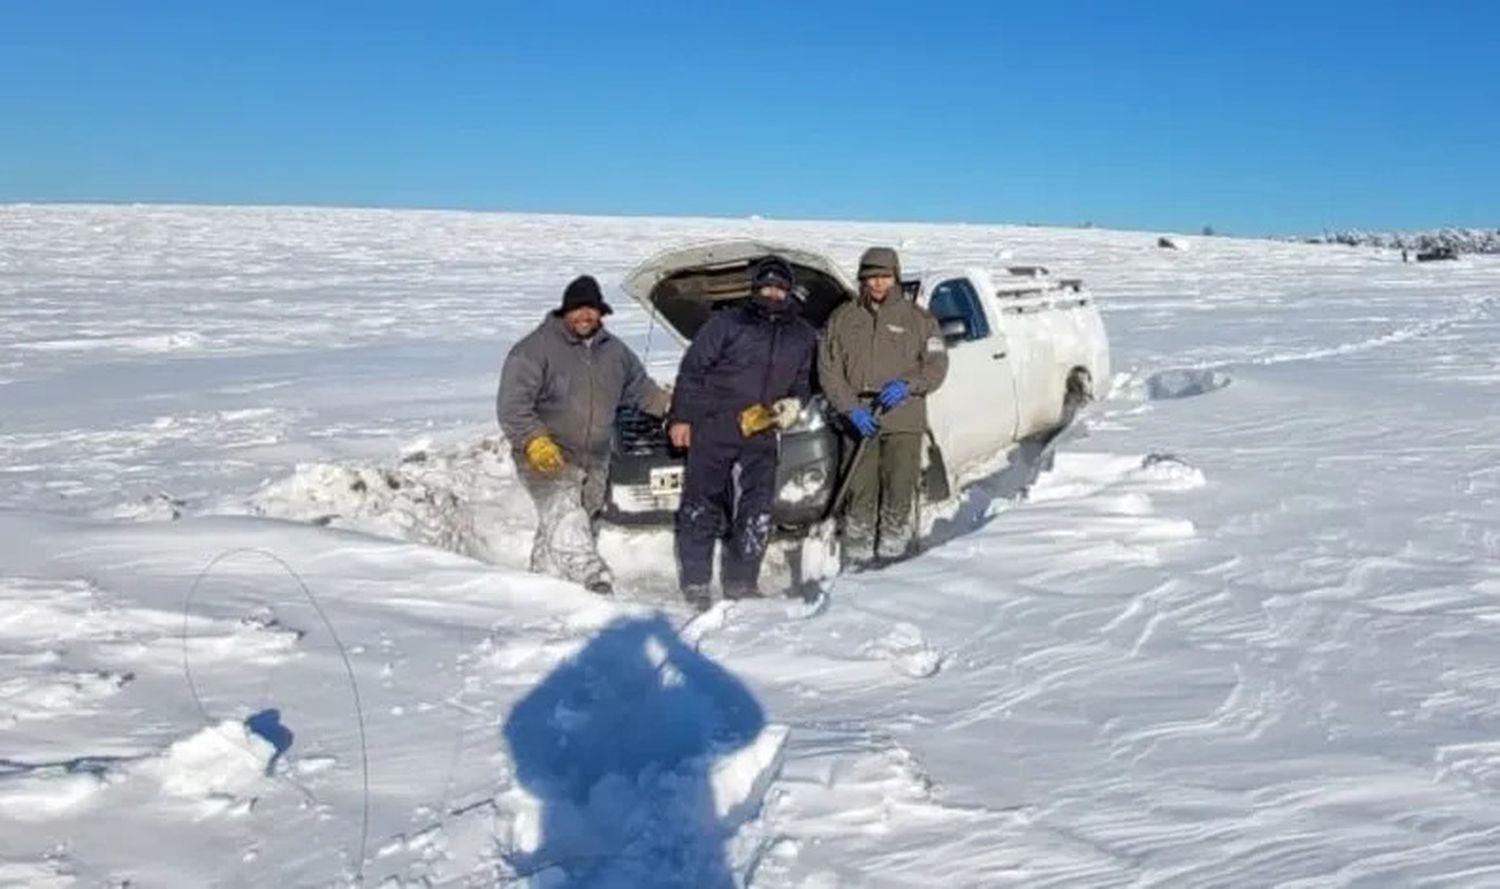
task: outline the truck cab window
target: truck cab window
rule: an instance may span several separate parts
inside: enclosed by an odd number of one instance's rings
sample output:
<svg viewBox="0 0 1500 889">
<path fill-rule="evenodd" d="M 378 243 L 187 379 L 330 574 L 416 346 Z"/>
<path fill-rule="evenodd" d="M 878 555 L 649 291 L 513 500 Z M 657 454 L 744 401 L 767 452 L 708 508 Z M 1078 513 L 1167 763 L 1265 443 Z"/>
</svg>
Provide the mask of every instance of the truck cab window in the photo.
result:
<svg viewBox="0 0 1500 889">
<path fill-rule="evenodd" d="M 941 327 L 948 321 L 963 321 L 966 333 L 961 337 L 962 341 L 973 341 L 983 339 L 990 335 L 990 328 L 977 292 L 968 280 L 960 278 L 944 281 L 933 290 L 929 302 L 929 310 L 935 317 Z"/>
</svg>

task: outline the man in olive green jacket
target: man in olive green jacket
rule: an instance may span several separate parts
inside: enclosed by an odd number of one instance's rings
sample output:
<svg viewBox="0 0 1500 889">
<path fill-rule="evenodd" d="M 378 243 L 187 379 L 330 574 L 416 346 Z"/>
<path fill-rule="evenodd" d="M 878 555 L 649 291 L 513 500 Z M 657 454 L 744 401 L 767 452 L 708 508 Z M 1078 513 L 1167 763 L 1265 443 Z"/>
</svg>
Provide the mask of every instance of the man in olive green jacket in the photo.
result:
<svg viewBox="0 0 1500 889">
<path fill-rule="evenodd" d="M 847 418 L 852 445 L 867 439 L 860 457 L 851 468 L 843 532 L 844 562 L 851 567 L 867 567 L 876 562 L 902 558 L 912 551 L 916 534 L 915 501 L 920 474 L 922 444 L 927 426 L 926 397 L 943 383 L 948 363 L 944 342 L 934 316 L 901 295 L 899 260 L 894 249 L 877 247 L 865 251 L 859 265 L 860 299 L 837 308 L 828 322 L 819 355 L 819 377 L 824 393 L 836 410 Z"/>
</svg>

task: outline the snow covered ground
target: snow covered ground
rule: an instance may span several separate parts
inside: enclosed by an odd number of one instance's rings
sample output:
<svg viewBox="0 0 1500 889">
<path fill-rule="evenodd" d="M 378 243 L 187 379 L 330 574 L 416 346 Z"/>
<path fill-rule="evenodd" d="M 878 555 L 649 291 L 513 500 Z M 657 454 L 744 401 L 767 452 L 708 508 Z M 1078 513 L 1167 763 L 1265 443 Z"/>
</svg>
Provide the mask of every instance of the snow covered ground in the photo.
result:
<svg viewBox="0 0 1500 889">
<path fill-rule="evenodd" d="M 336 210 L 3 206 L 0 222 L 0 886 L 443 885 L 753 886 L 1500 885 L 1500 259 L 1411 266 L 1380 252 L 1258 241 L 1194 239 L 1190 252 L 1155 249 L 1156 234 L 1010 227 L 597 218 Z M 522 571 L 532 515 L 492 423 L 493 385 L 505 351 L 582 271 L 612 284 L 646 253 L 692 240 L 746 234 L 813 246 L 850 265 L 865 245 L 895 243 L 909 266 L 1035 262 L 1085 278 L 1102 301 L 1120 372 L 1112 393 L 1021 502 L 1010 498 L 1025 465 L 1002 470 L 932 528 L 929 552 L 879 574 L 839 578 L 825 613 L 775 601 L 713 611 L 694 621 L 672 598 L 667 535 L 610 532 L 604 543 L 631 587 L 615 602 Z M 612 327 L 645 351 L 647 320 L 617 293 Z M 667 378 L 678 354 L 656 330 L 650 366 Z"/>
</svg>

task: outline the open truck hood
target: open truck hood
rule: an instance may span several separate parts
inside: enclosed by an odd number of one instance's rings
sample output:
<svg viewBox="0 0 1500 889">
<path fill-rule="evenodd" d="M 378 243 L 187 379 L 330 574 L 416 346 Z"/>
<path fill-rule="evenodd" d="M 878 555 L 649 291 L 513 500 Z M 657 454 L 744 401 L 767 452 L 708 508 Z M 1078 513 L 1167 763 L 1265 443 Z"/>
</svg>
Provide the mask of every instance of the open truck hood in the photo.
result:
<svg viewBox="0 0 1500 889">
<path fill-rule="evenodd" d="M 657 254 L 641 263 L 622 280 L 622 289 L 685 343 L 690 341 L 712 312 L 749 296 L 749 266 L 763 256 L 775 253 L 794 267 L 803 317 L 820 330 L 836 307 L 855 296 L 856 287 L 843 271 L 824 255 L 803 249 L 757 240 L 727 240 L 704 243 Z"/>
</svg>

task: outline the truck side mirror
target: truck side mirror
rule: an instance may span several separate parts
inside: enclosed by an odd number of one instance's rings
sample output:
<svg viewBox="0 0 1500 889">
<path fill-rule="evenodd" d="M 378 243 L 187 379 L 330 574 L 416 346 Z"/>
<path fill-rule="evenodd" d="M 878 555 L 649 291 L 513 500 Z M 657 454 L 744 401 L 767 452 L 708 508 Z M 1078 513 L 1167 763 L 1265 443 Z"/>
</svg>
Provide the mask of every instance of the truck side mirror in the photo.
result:
<svg viewBox="0 0 1500 889">
<path fill-rule="evenodd" d="M 969 323 L 964 318 L 949 318 L 940 322 L 940 332 L 946 344 L 950 345 L 967 340 L 970 333 Z"/>
</svg>

